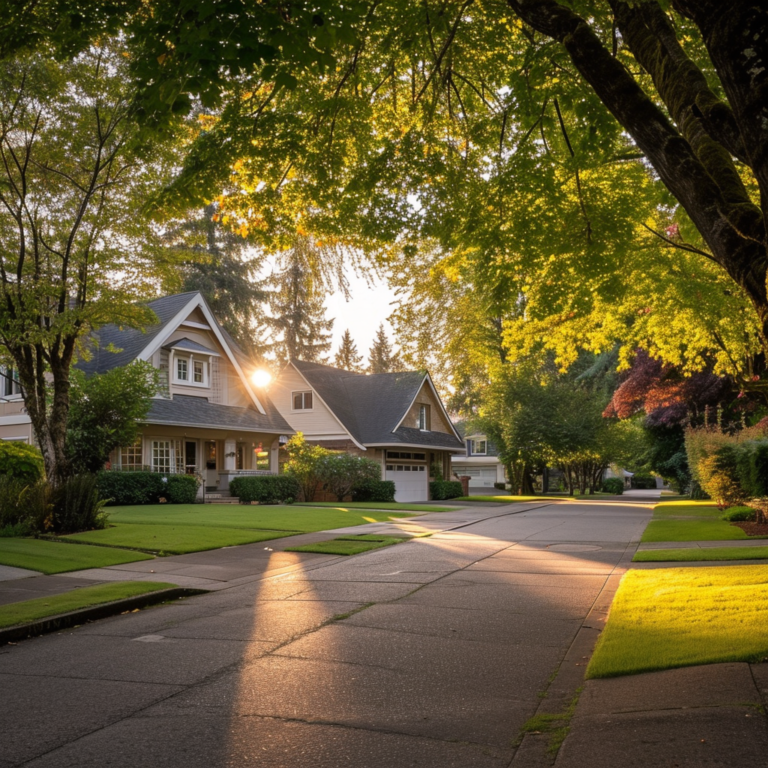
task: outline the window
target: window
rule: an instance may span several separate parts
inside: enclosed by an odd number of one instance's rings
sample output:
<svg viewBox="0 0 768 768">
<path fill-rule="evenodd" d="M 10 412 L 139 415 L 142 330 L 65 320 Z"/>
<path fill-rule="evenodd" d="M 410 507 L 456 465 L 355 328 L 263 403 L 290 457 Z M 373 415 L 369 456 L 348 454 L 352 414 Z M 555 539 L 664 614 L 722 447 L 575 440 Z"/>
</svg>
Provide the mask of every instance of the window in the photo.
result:
<svg viewBox="0 0 768 768">
<path fill-rule="evenodd" d="M 426 453 L 419 453 L 395 451 L 387 451 L 387 459 L 401 459 L 421 461 L 426 461 Z"/>
<path fill-rule="evenodd" d="M 472 455 L 486 455 L 487 451 L 487 440 L 484 438 L 477 438 L 469 441 L 470 453 Z"/>
<path fill-rule="evenodd" d="M 178 358 L 176 362 L 178 364 L 176 365 L 177 379 L 179 381 L 188 381 L 188 360 L 183 358 Z"/>
<path fill-rule="evenodd" d="M 429 430 L 429 406 L 425 405 L 420 405 L 419 409 L 418 424 L 418 429 L 425 431 Z"/>
<path fill-rule="evenodd" d="M 311 390 L 306 392 L 292 392 L 293 406 L 293 411 L 302 410 L 313 410 L 313 394 Z"/>
<path fill-rule="evenodd" d="M 120 449 L 120 469 L 132 471 L 141 470 L 143 465 L 142 454 L 142 440 L 140 436 L 132 445 L 124 447 Z"/>
<path fill-rule="evenodd" d="M 12 368 L 8 367 L 0 367 L 0 395 L 7 397 L 21 394 L 21 390 L 18 378 L 18 372 Z"/>
<path fill-rule="evenodd" d="M 205 364 L 201 361 L 194 361 L 194 370 L 193 374 L 194 382 L 203 384 L 205 381 Z"/>
<path fill-rule="evenodd" d="M 163 473 L 169 473 L 171 470 L 171 442 L 167 440 L 152 440 L 152 467 L 153 471 Z"/>
</svg>

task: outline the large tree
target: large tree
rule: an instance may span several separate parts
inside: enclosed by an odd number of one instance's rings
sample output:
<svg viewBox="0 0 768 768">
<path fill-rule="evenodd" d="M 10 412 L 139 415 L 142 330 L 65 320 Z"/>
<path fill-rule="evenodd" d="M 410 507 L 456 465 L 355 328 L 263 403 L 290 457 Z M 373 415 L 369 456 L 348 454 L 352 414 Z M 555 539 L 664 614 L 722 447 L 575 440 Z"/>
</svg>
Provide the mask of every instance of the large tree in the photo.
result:
<svg viewBox="0 0 768 768">
<path fill-rule="evenodd" d="M 70 368 L 83 350 L 83 337 L 105 321 L 137 326 L 153 318 L 135 300 L 152 292 L 154 280 L 162 273 L 162 260 L 156 257 L 151 229 L 141 220 L 140 209 L 159 179 L 165 156 L 156 145 L 150 158 L 138 128 L 131 90 L 126 88 L 126 53 L 118 44 L 93 47 L 60 65 L 41 53 L 0 61 L 0 356 L 18 372 L 26 409 L 43 456 L 49 481 L 56 485 L 68 474 L 69 466 L 65 448 L 70 397 Z"/>
<path fill-rule="evenodd" d="M 341 342 L 333 360 L 334 366 L 338 368 L 352 372 L 362 372 L 363 368 L 361 364 L 363 359 L 358 350 L 349 330 L 350 329 L 346 329 L 342 336 Z"/>
</svg>

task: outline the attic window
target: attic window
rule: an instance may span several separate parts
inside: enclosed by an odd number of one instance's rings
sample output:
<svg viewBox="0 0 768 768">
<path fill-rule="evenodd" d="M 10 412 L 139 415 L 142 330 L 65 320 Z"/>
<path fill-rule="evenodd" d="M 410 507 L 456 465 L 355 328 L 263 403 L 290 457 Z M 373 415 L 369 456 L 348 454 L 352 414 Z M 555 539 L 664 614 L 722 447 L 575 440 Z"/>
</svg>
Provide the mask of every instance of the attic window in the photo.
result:
<svg viewBox="0 0 768 768">
<path fill-rule="evenodd" d="M 429 406 L 427 405 L 420 405 L 419 409 L 418 422 L 418 428 L 423 431 L 428 431 L 430 427 L 429 423 L 430 419 Z"/>
<path fill-rule="evenodd" d="M 305 410 L 313 410 L 313 395 L 312 391 L 308 391 L 304 392 L 292 392 L 293 409 L 294 411 Z"/>
<path fill-rule="evenodd" d="M 471 455 L 487 455 L 487 442 L 485 438 L 480 439 L 473 439 L 469 441 L 470 445 L 470 451 Z"/>
<path fill-rule="evenodd" d="M 188 381 L 188 360 L 181 358 L 177 360 L 177 380 L 182 381 Z"/>
</svg>

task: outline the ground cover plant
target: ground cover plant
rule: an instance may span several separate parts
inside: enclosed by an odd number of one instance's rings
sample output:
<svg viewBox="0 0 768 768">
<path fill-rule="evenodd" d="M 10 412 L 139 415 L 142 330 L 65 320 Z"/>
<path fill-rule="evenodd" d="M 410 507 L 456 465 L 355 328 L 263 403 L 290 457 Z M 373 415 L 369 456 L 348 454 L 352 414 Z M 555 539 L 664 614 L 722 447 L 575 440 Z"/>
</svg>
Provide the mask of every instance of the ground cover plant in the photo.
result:
<svg viewBox="0 0 768 768">
<path fill-rule="evenodd" d="M 376 549 L 400 543 L 407 539 L 403 537 L 363 535 L 357 536 L 340 537 L 332 540 L 286 548 L 287 551 L 349 556 Z"/>
<path fill-rule="evenodd" d="M 760 564 L 720 568 L 631 570 L 623 578 L 612 605 L 608 622 L 600 637 L 587 670 L 587 678 L 607 677 L 701 664 L 742 661 L 762 661 L 768 656 L 768 630 L 764 618 L 768 605 L 768 567 Z"/>
<path fill-rule="evenodd" d="M 0 628 L 23 624 L 76 610 L 174 587 L 173 584 L 161 582 L 132 582 L 128 581 L 85 587 L 61 594 L 0 606 Z"/>
<path fill-rule="evenodd" d="M 21 538 L 0 538 L 0 564 L 37 571 L 46 574 L 53 574 L 85 569 L 104 567 L 143 560 L 152 559 L 152 556 L 144 553 L 96 546 L 86 546 L 35 539 Z"/>
<path fill-rule="evenodd" d="M 678 549 L 669 549 L 647 550 L 636 552 L 632 562 L 684 562 L 707 561 L 748 560 L 768 559 L 768 546 L 760 547 L 693 547 Z"/>
</svg>

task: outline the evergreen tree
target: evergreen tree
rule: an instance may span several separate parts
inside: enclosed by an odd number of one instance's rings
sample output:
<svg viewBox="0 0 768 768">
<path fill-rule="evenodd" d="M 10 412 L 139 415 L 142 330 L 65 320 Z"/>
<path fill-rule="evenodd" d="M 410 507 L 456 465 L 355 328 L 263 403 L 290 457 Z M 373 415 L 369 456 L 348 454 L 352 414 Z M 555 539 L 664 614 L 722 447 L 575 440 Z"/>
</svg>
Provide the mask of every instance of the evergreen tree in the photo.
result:
<svg viewBox="0 0 768 768">
<path fill-rule="evenodd" d="M 272 330 L 272 350 L 281 364 L 293 359 L 311 362 L 326 362 L 331 345 L 331 331 L 334 321 L 326 319 L 322 295 L 318 290 L 311 270 L 303 257 L 308 244 L 299 240 L 283 260 L 288 265 L 276 274 L 272 281 L 274 287 L 269 296 L 268 302 L 272 315 L 265 320 Z"/>
<path fill-rule="evenodd" d="M 403 364 L 398 354 L 394 352 L 391 344 L 386 334 L 383 323 L 381 323 L 378 329 L 369 353 L 369 372 L 373 374 L 394 372 L 403 370 Z"/>
<path fill-rule="evenodd" d="M 343 333 L 341 344 L 334 358 L 334 366 L 341 369 L 353 372 L 363 372 L 362 362 L 363 357 L 359 354 L 355 343 L 351 336 L 349 329 Z"/>
</svg>

